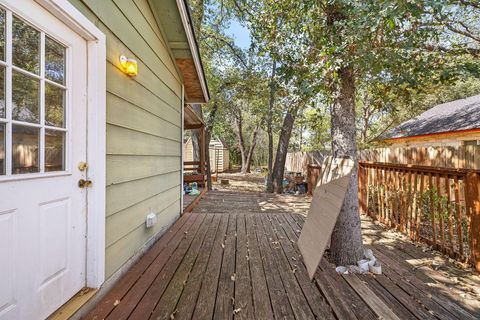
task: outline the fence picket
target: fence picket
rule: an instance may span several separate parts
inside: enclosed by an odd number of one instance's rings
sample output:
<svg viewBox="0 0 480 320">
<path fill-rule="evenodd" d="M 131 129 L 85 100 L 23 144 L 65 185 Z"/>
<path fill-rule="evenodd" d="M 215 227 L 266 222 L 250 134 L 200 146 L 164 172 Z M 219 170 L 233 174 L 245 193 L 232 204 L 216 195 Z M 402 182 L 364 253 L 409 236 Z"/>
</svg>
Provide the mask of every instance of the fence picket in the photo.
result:
<svg viewBox="0 0 480 320">
<path fill-rule="evenodd" d="M 443 219 L 442 201 L 441 184 L 441 179 L 439 174 L 437 174 L 436 177 L 436 182 L 437 202 L 437 213 L 440 235 L 440 239 L 441 243 L 440 247 L 444 252 L 445 246 L 444 230 Z"/>
<path fill-rule="evenodd" d="M 419 215 L 417 219 L 416 239 L 418 242 L 420 239 L 420 230 L 422 221 L 425 213 L 424 209 L 424 187 L 425 177 L 424 172 L 421 172 L 420 191 L 420 210 Z"/>
<path fill-rule="evenodd" d="M 462 212 L 460 200 L 460 194 L 459 177 L 455 175 L 454 179 L 455 189 L 455 201 L 457 224 L 457 235 L 458 239 L 457 240 L 459 248 L 459 256 L 461 260 L 464 260 L 463 238 L 462 225 Z"/>
<path fill-rule="evenodd" d="M 447 195 L 447 204 L 448 224 L 449 244 L 449 253 L 451 256 L 454 252 L 453 243 L 454 245 L 453 232 L 453 220 L 452 222 L 453 217 L 451 207 L 451 194 L 450 177 L 446 175 L 445 180 L 445 187 Z"/>
<path fill-rule="evenodd" d="M 429 173 L 429 188 L 430 210 L 430 217 L 432 229 L 432 244 L 435 249 L 436 247 L 437 242 L 436 239 L 436 228 L 435 215 L 434 196 L 433 181 L 433 177 L 432 173 Z"/>
<path fill-rule="evenodd" d="M 417 223 L 417 196 L 418 174 L 415 170 L 414 175 L 412 189 L 413 194 L 412 201 L 412 210 L 411 214 L 412 218 L 412 223 L 410 231 L 410 237 L 413 241 L 416 237 Z"/>
</svg>

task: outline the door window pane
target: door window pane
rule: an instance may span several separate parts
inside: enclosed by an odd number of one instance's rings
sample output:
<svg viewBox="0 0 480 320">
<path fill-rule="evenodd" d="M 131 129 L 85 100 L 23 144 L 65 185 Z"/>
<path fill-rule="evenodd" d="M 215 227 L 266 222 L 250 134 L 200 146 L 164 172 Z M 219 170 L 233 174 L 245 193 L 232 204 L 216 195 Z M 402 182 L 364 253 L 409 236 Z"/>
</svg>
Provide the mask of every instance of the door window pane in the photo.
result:
<svg viewBox="0 0 480 320">
<path fill-rule="evenodd" d="M 18 67 L 36 74 L 39 74 L 40 48 L 40 32 L 27 24 L 15 16 L 13 18 L 12 50 L 13 64 Z"/>
<path fill-rule="evenodd" d="M 65 92 L 63 89 L 49 83 L 45 83 L 45 113 L 46 111 L 45 120 L 45 124 L 47 125 L 59 127 L 64 127 L 64 102 Z"/>
<path fill-rule="evenodd" d="M 0 60 L 5 61 L 5 19 L 6 15 L 5 11 L 0 9 Z"/>
<path fill-rule="evenodd" d="M 39 172 L 39 129 L 36 128 L 18 125 L 12 125 L 12 173 L 15 174 Z"/>
<path fill-rule="evenodd" d="M 5 130 L 5 124 L 0 124 L 0 175 L 5 175 Z"/>
<path fill-rule="evenodd" d="M 5 176 L 66 170 L 66 138 L 69 134 L 67 126 L 67 91 L 71 89 L 66 84 L 67 47 L 46 33 L 37 29 L 34 25 L 29 23 L 9 10 L 0 5 L 0 177 Z"/>
<path fill-rule="evenodd" d="M 12 79 L 12 104 L 13 102 L 12 118 L 15 120 L 30 122 L 35 123 L 39 123 L 39 80 L 30 77 L 21 73 L 14 71 Z"/>
<path fill-rule="evenodd" d="M 6 117 L 5 100 L 5 69 L 4 67 L 0 67 L 0 118 L 4 118 Z"/>
<path fill-rule="evenodd" d="M 65 48 L 60 44 L 47 36 L 45 39 L 45 77 L 50 80 L 54 81 L 61 84 L 64 84 L 65 66 Z"/>
<path fill-rule="evenodd" d="M 50 130 L 45 130 L 45 172 L 54 171 L 60 171 L 65 170 L 65 133 L 60 131 Z"/>
</svg>

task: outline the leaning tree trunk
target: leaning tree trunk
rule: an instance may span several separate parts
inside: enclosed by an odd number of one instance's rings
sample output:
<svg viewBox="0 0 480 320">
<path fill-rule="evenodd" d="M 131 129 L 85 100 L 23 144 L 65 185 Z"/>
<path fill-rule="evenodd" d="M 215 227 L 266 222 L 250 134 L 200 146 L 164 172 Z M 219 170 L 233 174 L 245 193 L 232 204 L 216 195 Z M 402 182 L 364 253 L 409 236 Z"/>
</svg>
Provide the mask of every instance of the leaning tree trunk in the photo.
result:
<svg viewBox="0 0 480 320">
<path fill-rule="evenodd" d="M 358 165 L 356 161 L 356 139 L 355 116 L 355 82 L 352 68 L 345 68 L 340 70 L 339 74 L 341 82 L 339 91 L 335 93 L 331 119 L 332 141 L 332 149 L 334 157 L 350 157 L 355 163 L 348 189 L 331 238 L 330 254 L 336 265 L 344 265 L 356 264 L 357 261 L 363 258 L 363 249 L 361 233 L 361 222 L 358 207 Z"/>
<path fill-rule="evenodd" d="M 246 166 L 245 171 L 246 173 L 250 173 L 251 171 L 250 169 L 253 157 L 254 150 L 256 146 L 260 127 L 261 126 L 257 125 L 254 130 L 249 150 L 247 154 L 246 162 L 245 166 Z"/>
<path fill-rule="evenodd" d="M 268 146 L 268 163 L 267 182 L 266 191 L 270 193 L 274 193 L 273 176 L 273 127 L 272 129 L 273 121 L 273 113 L 275 94 L 275 84 L 276 62 L 274 59 L 272 65 L 272 70 L 270 82 L 269 109 L 268 107 L 267 124 Z"/>
<path fill-rule="evenodd" d="M 192 145 L 193 153 L 193 161 L 200 161 L 200 144 L 201 139 L 200 137 L 201 133 L 200 129 L 192 129 L 191 132 Z M 202 119 L 203 119 L 203 113 L 202 108 L 200 104 L 194 104 L 193 103 L 192 108 L 197 115 Z"/>
<path fill-rule="evenodd" d="M 285 166 L 289 143 L 291 136 L 295 119 L 299 107 L 295 107 L 294 110 L 289 110 L 286 114 L 283 123 L 282 128 L 279 139 L 275 161 L 273 169 L 273 181 L 274 191 L 277 193 L 283 193 L 283 179 Z"/>
<path fill-rule="evenodd" d="M 245 144 L 243 134 L 243 121 L 241 113 L 241 111 L 239 111 L 239 113 L 234 116 L 236 120 L 234 120 L 236 128 L 235 132 L 237 136 L 238 146 L 240 150 L 241 156 L 242 165 L 241 166 L 241 173 L 246 173 L 246 163 L 247 159 Z"/>
</svg>

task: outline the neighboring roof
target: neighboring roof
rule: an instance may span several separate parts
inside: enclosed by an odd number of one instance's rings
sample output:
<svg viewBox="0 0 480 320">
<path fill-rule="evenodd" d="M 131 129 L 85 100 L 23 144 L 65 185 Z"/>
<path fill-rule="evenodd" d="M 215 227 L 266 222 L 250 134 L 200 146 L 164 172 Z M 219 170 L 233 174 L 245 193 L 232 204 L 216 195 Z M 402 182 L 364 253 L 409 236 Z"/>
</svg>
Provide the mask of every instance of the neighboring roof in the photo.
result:
<svg viewBox="0 0 480 320">
<path fill-rule="evenodd" d="M 184 82 L 186 102 L 191 103 L 206 103 L 209 99 L 209 93 L 207 84 L 197 42 L 194 32 L 192 20 L 186 0 L 148 0 L 153 10 L 158 23 L 161 27 L 176 64 L 183 78 Z"/>
<path fill-rule="evenodd" d="M 214 137 L 213 140 L 212 138 L 210 144 L 215 143 L 217 142 L 221 144 L 223 148 L 228 149 L 228 145 L 227 144 L 223 138 Z"/>
<path fill-rule="evenodd" d="M 421 136 L 428 135 L 480 129 L 480 95 L 479 95 L 442 104 L 436 106 L 416 117 L 403 123 L 384 135 L 382 140 Z"/>
</svg>

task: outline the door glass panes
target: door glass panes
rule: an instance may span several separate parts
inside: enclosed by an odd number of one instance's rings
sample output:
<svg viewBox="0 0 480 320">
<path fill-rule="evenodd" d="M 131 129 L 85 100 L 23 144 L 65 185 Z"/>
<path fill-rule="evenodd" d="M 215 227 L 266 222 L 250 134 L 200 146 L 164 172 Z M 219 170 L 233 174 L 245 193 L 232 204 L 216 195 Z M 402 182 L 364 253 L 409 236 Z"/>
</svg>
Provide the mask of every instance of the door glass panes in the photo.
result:
<svg viewBox="0 0 480 320">
<path fill-rule="evenodd" d="M 4 67 L 0 67 L 0 118 L 5 118 L 6 114 L 5 103 L 5 69 Z"/>
<path fill-rule="evenodd" d="M 65 133 L 60 131 L 52 130 L 45 130 L 45 172 L 56 171 L 60 171 L 65 170 L 65 163 L 64 159 L 65 149 Z"/>
<path fill-rule="evenodd" d="M 30 173 L 39 172 L 39 149 L 40 129 L 33 127 L 18 125 L 12 125 L 12 174 Z"/>
<path fill-rule="evenodd" d="M 12 82 L 12 118 L 15 120 L 35 123 L 39 123 L 39 111 L 40 95 L 39 91 L 40 87 L 40 81 L 16 71 L 13 71 Z"/>
<path fill-rule="evenodd" d="M 5 61 L 5 21 L 6 15 L 5 11 L 0 9 L 0 60 Z"/>
<path fill-rule="evenodd" d="M 27 71 L 37 74 L 39 74 L 40 56 L 40 32 L 24 22 L 24 21 L 14 16 L 12 26 L 12 57 L 14 65 Z"/>
<path fill-rule="evenodd" d="M 6 153 L 5 146 L 5 131 L 6 127 L 5 124 L 0 124 L 0 175 L 5 175 L 5 165 L 6 167 L 5 158 L 5 151 Z"/>
<path fill-rule="evenodd" d="M 49 83 L 45 83 L 45 124 L 51 126 L 60 127 L 64 127 L 64 112 L 65 90 Z"/>
<path fill-rule="evenodd" d="M 65 171 L 67 160 L 67 136 L 69 138 L 67 98 L 69 91 L 69 86 L 67 82 L 66 66 L 68 49 L 62 45 L 55 39 L 29 24 L 12 12 L 0 9 L 0 177 L 25 174 Z"/>
<path fill-rule="evenodd" d="M 54 81 L 61 84 L 64 84 L 65 72 L 65 48 L 60 44 L 47 36 L 45 40 L 45 77 L 50 80 Z"/>
</svg>

